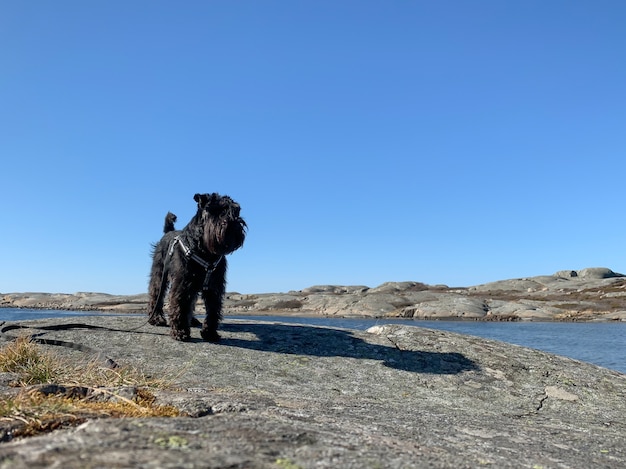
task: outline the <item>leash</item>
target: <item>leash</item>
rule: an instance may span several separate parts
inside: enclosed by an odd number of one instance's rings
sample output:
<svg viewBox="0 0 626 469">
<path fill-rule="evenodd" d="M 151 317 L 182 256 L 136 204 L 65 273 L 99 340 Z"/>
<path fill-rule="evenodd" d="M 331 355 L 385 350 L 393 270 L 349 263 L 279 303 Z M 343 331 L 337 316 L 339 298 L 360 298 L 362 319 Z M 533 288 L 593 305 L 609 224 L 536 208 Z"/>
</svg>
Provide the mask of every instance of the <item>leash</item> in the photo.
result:
<svg viewBox="0 0 626 469">
<path fill-rule="evenodd" d="M 114 329 L 106 327 L 79 323 L 61 324 L 45 326 L 27 326 L 19 324 L 9 324 L 5 326 L 6 322 L 4 320 L 0 325 L 0 335 L 4 335 L 10 341 L 16 341 L 18 337 L 6 333 L 12 330 L 27 329 L 46 331 L 56 331 L 76 329 L 80 329 L 103 330 L 117 332 L 126 332 L 128 331 Z M 107 367 L 112 369 L 119 368 L 119 365 L 111 358 L 105 355 L 101 352 L 91 347 L 73 342 L 65 341 L 54 339 L 40 338 L 47 332 L 42 332 L 37 334 L 30 334 L 28 337 L 29 341 L 40 344 L 47 345 L 60 346 L 76 350 L 95 355 L 104 362 Z"/>
<path fill-rule="evenodd" d="M 170 246 L 168 253 L 168 257 L 171 256 L 176 245 L 179 244 L 186 258 L 194 261 L 204 268 L 206 272 L 205 278 L 203 284 L 203 291 L 209 290 L 208 289 L 210 278 L 217 266 L 222 260 L 224 256 L 220 255 L 213 263 L 208 262 L 194 252 L 188 247 L 184 243 L 179 236 L 176 236 Z"/>
</svg>

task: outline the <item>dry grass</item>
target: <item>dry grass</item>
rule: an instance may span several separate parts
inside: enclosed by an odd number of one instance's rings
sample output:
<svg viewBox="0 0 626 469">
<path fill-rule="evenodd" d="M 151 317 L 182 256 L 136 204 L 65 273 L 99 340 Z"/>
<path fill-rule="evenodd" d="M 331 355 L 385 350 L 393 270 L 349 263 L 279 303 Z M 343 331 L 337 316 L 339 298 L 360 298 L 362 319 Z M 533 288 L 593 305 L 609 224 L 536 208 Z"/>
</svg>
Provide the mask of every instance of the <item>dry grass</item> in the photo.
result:
<svg viewBox="0 0 626 469">
<path fill-rule="evenodd" d="M 52 382 L 62 377 L 63 370 L 58 361 L 51 355 L 47 353 L 35 344 L 29 341 L 28 337 L 22 337 L 0 349 L 0 371 L 5 372 L 11 372 L 19 375 L 21 385 L 26 385 L 40 383 Z"/>
<path fill-rule="evenodd" d="M 0 441 L 18 437 L 29 436 L 65 426 L 78 424 L 90 418 L 150 417 L 159 416 L 171 417 L 180 415 L 179 410 L 171 406 L 158 405 L 151 390 L 171 386 L 171 381 L 147 377 L 139 370 L 129 367 L 113 369 L 103 367 L 99 362 L 75 363 L 47 351 L 41 346 L 31 342 L 26 338 L 21 338 L 0 348 L 0 371 L 14 373 L 17 377 L 16 386 L 21 388 L 19 393 L 0 398 Z M 65 390 L 80 389 L 82 393 L 42 393 L 39 384 L 59 384 L 58 389 Z M 130 386 L 136 389 L 132 400 L 116 394 L 115 388 Z"/>
</svg>

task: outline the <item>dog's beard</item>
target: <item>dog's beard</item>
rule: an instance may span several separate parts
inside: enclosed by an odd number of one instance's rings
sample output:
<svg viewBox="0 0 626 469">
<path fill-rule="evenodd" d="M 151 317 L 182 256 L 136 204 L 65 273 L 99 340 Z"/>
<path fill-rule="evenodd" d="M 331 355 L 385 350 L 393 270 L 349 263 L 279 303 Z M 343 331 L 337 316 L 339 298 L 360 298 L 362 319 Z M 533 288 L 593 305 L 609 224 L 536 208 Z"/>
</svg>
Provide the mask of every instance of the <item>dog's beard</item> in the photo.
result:
<svg viewBox="0 0 626 469">
<path fill-rule="evenodd" d="M 233 220 L 224 219 L 211 222 L 205 226 L 204 241 L 209 251 L 214 254 L 221 255 L 228 254 L 240 248 L 244 243 L 247 225 L 243 219 L 238 218 Z"/>
</svg>

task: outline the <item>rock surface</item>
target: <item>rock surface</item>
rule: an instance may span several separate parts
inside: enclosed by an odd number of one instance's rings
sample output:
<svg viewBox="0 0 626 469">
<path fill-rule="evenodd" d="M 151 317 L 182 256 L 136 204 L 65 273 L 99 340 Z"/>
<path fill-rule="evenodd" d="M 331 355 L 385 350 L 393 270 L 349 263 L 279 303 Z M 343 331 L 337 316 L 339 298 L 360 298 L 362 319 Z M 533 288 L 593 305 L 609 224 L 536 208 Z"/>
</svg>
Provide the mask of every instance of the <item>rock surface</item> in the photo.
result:
<svg viewBox="0 0 626 469">
<path fill-rule="evenodd" d="M 196 329 L 191 342 L 183 343 L 170 340 L 167 329 L 148 326 L 143 319 L 131 316 L 105 316 L 80 319 L 104 329 L 40 331 L 38 337 L 89 345 L 123 365 L 130 364 L 152 375 L 171 379 L 175 387 L 158 392 L 159 403 L 175 405 L 186 413 L 187 417 L 97 419 L 42 435 L 0 443 L 0 468 L 102 468 L 107 467 L 170 468 L 460 468 L 535 468 L 626 467 L 626 375 L 581 362 L 499 342 L 440 331 L 400 326 L 377 326 L 365 332 L 244 320 L 226 320 L 220 345 L 201 342 Z M 77 318 L 22 322 L 34 326 L 75 323 Z M 57 352 L 81 358 L 85 353 L 57 346 Z M 0 380 L 0 391 L 11 392 L 2 385 L 11 379 Z"/>
<path fill-rule="evenodd" d="M 433 286 L 415 282 L 389 282 L 374 288 L 363 286 L 341 286 L 323 285 L 285 293 L 249 294 L 229 293 L 225 300 L 225 313 L 238 315 L 253 314 L 276 314 L 344 316 L 397 317 L 431 319 L 462 318 L 476 320 L 504 321 L 517 320 L 626 320 L 626 277 L 607 268 L 589 268 L 576 271 L 568 270 L 549 275 L 500 281 L 467 288 L 451 288 L 439 285 Z M 96 293 L 59 294 L 39 293 L 0 294 L 0 307 L 65 309 L 64 310 L 93 310 L 119 312 L 146 312 L 147 295 L 119 296 Z"/>
</svg>

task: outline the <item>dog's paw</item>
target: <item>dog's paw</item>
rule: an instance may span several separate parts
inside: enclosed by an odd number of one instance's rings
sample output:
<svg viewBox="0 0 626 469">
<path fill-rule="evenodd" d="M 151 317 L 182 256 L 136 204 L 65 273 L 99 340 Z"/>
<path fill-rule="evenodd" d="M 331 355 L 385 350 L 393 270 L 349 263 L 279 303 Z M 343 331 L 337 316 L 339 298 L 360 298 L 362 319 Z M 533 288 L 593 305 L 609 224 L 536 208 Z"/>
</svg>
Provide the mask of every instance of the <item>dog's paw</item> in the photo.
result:
<svg viewBox="0 0 626 469">
<path fill-rule="evenodd" d="M 171 331 L 170 329 L 170 335 L 174 340 L 181 341 L 189 341 L 191 337 L 190 338 L 190 333 L 189 331 L 172 329 Z"/>
<path fill-rule="evenodd" d="M 215 343 L 219 342 L 221 338 L 217 331 L 213 331 L 205 329 L 201 329 L 201 335 L 204 341 Z"/>
<path fill-rule="evenodd" d="M 162 316 L 158 316 L 156 317 L 150 317 L 148 321 L 149 323 L 150 324 L 154 326 L 158 326 L 162 327 L 167 326 L 167 321 Z"/>
<path fill-rule="evenodd" d="M 197 318 L 193 317 L 192 317 L 190 325 L 191 327 L 195 327 L 197 328 L 202 327 L 202 322 L 200 322 Z"/>
</svg>

